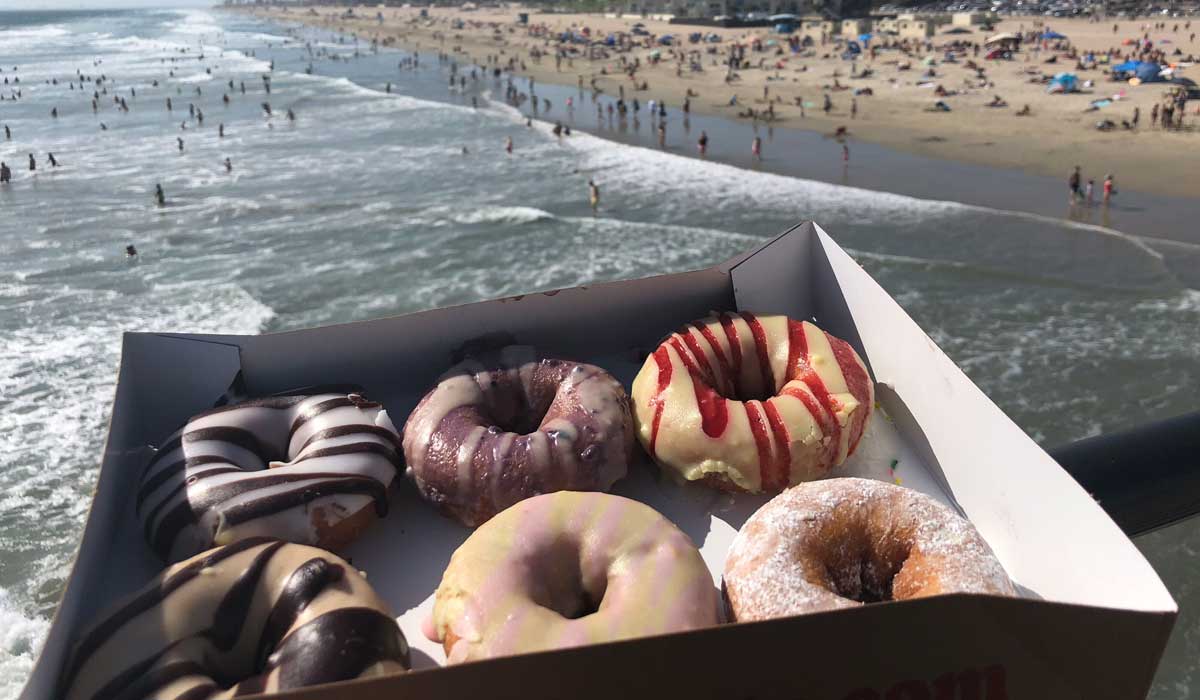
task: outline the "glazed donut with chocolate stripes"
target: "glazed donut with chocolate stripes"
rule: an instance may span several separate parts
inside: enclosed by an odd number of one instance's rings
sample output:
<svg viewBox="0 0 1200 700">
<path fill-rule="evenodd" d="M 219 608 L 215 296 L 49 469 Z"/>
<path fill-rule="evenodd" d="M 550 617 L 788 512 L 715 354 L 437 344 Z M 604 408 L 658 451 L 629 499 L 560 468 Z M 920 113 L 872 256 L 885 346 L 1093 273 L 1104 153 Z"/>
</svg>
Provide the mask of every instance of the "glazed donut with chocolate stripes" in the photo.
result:
<svg viewBox="0 0 1200 700">
<path fill-rule="evenodd" d="M 199 554 L 170 568 L 105 615 L 78 639 L 62 681 L 62 696 L 67 700 L 217 700 L 258 693 L 270 693 L 324 683 L 403 672 L 410 668 L 408 645 L 389 609 L 356 570 L 334 555 L 318 549 L 264 538 L 252 538 Z"/>
<path fill-rule="evenodd" d="M 728 491 L 773 492 L 803 481 L 824 477 L 856 449 L 875 401 L 873 382 L 862 360 L 850 345 L 806 321 L 742 312 L 717 314 L 685 325 L 670 336 L 648 357 L 633 383 L 632 392 L 639 439 L 653 459 L 662 467 L 689 481 L 702 481 Z"/>
<path fill-rule="evenodd" d="M 333 550 L 347 544 L 369 523 L 387 513 L 390 486 L 401 468 L 400 439 L 383 406 L 355 393 L 322 393 L 256 399 L 200 413 L 164 442 L 142 475 L 136 505 L 148 542 L 166 561 L 177 561 L 213 547 L 251 536 L 266 536 Z"/>
<path fill-rule="evenodd" d="M 405 457 L 422 496 L 467 526 L 477 526 L 516 502 L 535 495 L 563 490 L 604 491 L 625 475 L 635 445 L 628 396 L 619 381 L 597 366 L 556 359 L 538 358 L 530 346 L 508 346 L 496 352 L 479 354 L 453 366 L 421 401 L 405 423 L 403 443 Z"/>
</svg>

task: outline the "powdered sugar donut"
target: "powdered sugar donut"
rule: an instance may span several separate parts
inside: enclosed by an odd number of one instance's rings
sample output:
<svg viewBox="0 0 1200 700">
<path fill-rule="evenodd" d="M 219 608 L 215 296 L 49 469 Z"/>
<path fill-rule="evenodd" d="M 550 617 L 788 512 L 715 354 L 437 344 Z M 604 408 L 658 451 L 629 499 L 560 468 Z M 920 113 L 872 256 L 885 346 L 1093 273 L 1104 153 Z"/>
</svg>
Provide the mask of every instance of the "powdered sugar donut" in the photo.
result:
<svg viewBox="0 0 1200 700">
<path fill-rule="evenodd" d="M 850 345 L 806 321 L 747 313 L 722 313 L 687 324 L 671 335 L 647 358 L 631 389 L 639 439 L 657 464 L 689 481 L 702 480 L 726 491 L 773 492 L 800 482 L 823 477 L 852 454 L 863 433 L 874 402 L 874 385 L 861 359 Z"/>
<path fill-rule="evenodd" d="M 760 508 L 741 528 L 728 554 L 724 572 L 724 591 L 729 615 L 737 621 L 752 621 L 857 606 L 871 602 L 909 599 L 948 593 L 971 593 L 1014 596 L 1013 585 L 977 529 L 950 508 L 919 492 L 879 481 L 855 478 L 841 478 L 803 484 L 785 491 Z"/>
</svg>

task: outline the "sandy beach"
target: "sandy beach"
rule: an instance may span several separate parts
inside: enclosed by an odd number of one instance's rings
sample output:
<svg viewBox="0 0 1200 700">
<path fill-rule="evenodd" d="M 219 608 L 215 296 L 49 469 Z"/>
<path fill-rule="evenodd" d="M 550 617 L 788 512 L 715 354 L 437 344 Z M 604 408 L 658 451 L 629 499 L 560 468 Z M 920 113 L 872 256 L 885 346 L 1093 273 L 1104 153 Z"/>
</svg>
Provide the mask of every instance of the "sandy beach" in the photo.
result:
<svg viewBox="0 0 1200 700">
<path fill-rule="evenodd" d="M 775 113 L 774 125 L 823 132 L 846 126 L 851 138 L 931 157 L 1020 170 L 1065 179 L 1074 164 L 1099 185 L 1105 173 L 1113 172 L 1121 188 L 1182 196 L 1200 195 L 1194 155 L 1200 144 L 1200 119 L 1192 102 L 1182 130 L 1166 131 L 1149 126 L 1151 108 L 1166 93 L 1166 83 L 1133 86 L 1109 81 L 1104 69 L 1075 70 L 1074 61 L 1053 50 L 1021 50 L 1012 61 L 973 59 L 987 72 L 984 86 L 964 59 L 947 64 L 937 47 L 953 40 L 980 42 L 995 33 L 1032 30 L 1042 18 L 1008 18 L 988 33 L 976 26 L 967 34 L 937 34 L 932 39 L 934 52 L 906 55 L 897 50 L 881 50 L 874 59 L 865 53 L 857 62 L 857 69 L 870 68 L 872 76 L 851 78 L 852 65 L 831 42 L 794 55 L 771 48 L 746 54 L 754 67 L 738 71 L 738 81 L 725 83 L 724 50 L 732 40 L 779 39 L 766 29 L 697 28 L 658 21 L 583 14 L 547 14 L 529 10 L 529 26 L 517 24 L 518 9 L 463 10 L 433 7 L 423 19 L 417 9 L 355 8 L 353 18 L 338 8 L 254 8 L 258 15 L 344 31 L 406 48 L 448 52 L 463 62 L 485 63 L 491 55 L 503 65 L 516 58 L 515 72 L 541 82 L 596 87 L 615 97 L 623 84 L 627 100 L 660 100 L 677 111 L 691 90 L 691 111 L 735 118 L 745 109 L 766 110 L 765 86 Z M 666 48 L 658 47 L 665 59 L 656 65 L 649 60 L 653 48 L 639 47 L 623 54 L 627 61 L 641 59 L 636 81 L 648 83 L 648 89 L 634 92 L 634 82 L 622 72 L 617 53 L 593 60 L 577 56 L 556 66 L 553 41 L 531 34 L 529 27 L 544 26 L 552 34 L 589 27 L 594 36 L 628 31 L 640 20 L 653 35 L 715 32 L 723 37 L 720 44 L 682 44 L 683 51 L 716 46 L 718 54 L 702 54 L 703 72 L 678 71 Z M 1080 52 L 1121 48 L 1121 39 L 1142 37 L 1144 21 L 1103 22 L 1056 18 L 1044 25 L 1067 36 Z M 1185 55 L 1200 53 L 1200 40 L 1188 37 L 1200 26 L 1185 29 L 1181 21 L 1178 30 L 1148 30 L 1151 39 L 1172 51 L 1177 45 Z M 1046 94 L 1045 86 L 1030 79 L 1069 70 L 1095 85 L 1069 95 Z M 1142 112 L 1138 130 L 1122 130 L 1121 122 L 1132 118 L 1135 107 Z M 1086 111 L 1093 99 L 1121 97 L 1097 111 Z M 934 57 L 934 77 L 923 78 L 926 56 Z M 1103 133 L 1094 124 L 1108 118 L 1119 126 Z M 951 112 L 929 111 L 939 98 L 951 107 Z M 828 116 L 822 112 L 824 94 L 834 102 Z M 958 94 L 935 97 L 936 85 Z M 999 94 L 1007 107 L 987 106 Z M 870 88 L 871 94 L 854 97 L 854 88 Z M 1028 104 L 1033 114 L 1016 116 Z M 1044 62 L 1057 53 L 1055 64 Z M 531 50 L 547 53 L 538 59 Z"/>
</svg>

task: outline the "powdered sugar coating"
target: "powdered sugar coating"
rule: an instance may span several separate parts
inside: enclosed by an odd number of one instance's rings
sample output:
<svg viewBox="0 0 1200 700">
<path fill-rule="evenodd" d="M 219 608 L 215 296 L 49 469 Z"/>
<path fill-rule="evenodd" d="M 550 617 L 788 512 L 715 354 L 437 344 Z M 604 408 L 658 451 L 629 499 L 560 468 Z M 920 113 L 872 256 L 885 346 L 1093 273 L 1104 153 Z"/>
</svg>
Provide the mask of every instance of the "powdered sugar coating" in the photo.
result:
<svg viewBox="0 0 1200 700">
<path fill-rule="evenodd" d="M 802 484 L 781 493 L 757 511 L 742 527 L 730 548 L 724 571 L 724 589 L 732 618 L 740 621 L 759 620 L 862 605 L 861 600 L 898 600 L 955 592 L 1014 596 L 1011 581 L 976 528 L 948 507 L 919 492 L 871 479 L 842 478 Z"/>
</svg>

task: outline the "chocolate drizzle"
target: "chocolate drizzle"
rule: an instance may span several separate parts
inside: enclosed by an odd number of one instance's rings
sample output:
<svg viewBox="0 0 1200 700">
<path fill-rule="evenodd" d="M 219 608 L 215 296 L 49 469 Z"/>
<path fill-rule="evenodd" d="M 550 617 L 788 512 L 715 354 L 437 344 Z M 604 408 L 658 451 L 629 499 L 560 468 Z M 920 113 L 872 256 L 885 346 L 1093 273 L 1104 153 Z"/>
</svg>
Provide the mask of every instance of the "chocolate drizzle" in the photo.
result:
<svg viewBox="0 0 1200 700">
<path fill-rule="evenodd" d="M 277 515 L 294 508 L 296 520 L 281 521 L 281 533 L 305 543 L 320 544 L 321 535 L 362 510 L 361 504 L 325 509 L 318 523 L 307 507 L 314 499 L 347 495 L 370 495 L 376 515 L 387 514 L 388 488 L 402 465 L 401 441 L 378 404 L 355 394 L 322 394 L 311 396 L 272 397 L 214 409 L 192 419 L 186 427 L 166 441 L 145 469 L 135 502 L 147 541 L 165 560 L 180 559 L 223 541 L 237 540 L 237 527 L 258 518 Z M 291 442 L 302 444 L 298 449 L 287 449 Z"/>
<path fill-rule="evenodd" d="M 267 670 L 279 669 L 279 689 L 284 690 L 358 677 L 371 664 L 390 659 L 407 667 L 409 663 L 409 649 L 394 619 L 370 608 L 343 608 L 325 614 L 310 621 L 287 636 L 268 660 Z"/>
<path fill-rule="evenodd" d="M 213 610 L 210 626 L 188 636 L 166 639 L 163 646 L 116 673 L 88 696 L 72 695 L 90 700 L 134 700 L 155 696 L 164 687 L 190 675 L 197 680 L 176 699 L 197 700 L 233 686 L 235 696 L 264 691 L 274 670 L 280 690 L 353 678 L 378 661 L 394 661 L 404 668 L 409 667 L 407 643 L 392 617 L 373 607 L 337 607 L 292 629 L 303 612 L 331 586 L 351 576 L 355 577 L 338 591 L 361 590 L 365 584 L 341 564 L 316 556 L 294 566 L 282 587 L 277 588 L 280 578 L 265 576 L 270 563 L 296 546 L 263 538 L 247 539 L 211 552 L 156 582 L 111 614 L 80 641 L 62 682 L 70 692 L 84 664 L 127 626 L 145 614 L 167 614 L 167 600 L 189 582 L 218 587 L 214 590 L 189 588 L 189 603 Z M 212 571 L 212 567 L 256 548 L 261 548 L 235 569 Z M 276 597 L 268 613 L 252 614 L 253 604 L 264 595 Z M 253 658 L 229 658 L 229 654 L 237 648 L 252 650 Z M 220 593 L 221 577 L 237 574 Z M 117 653 L 137 653 L 126 643 Z M 296 561 L 296 551 L 285 557 Z M 218 577 L 209 579 L 206 569 Z"/>
</svg>

